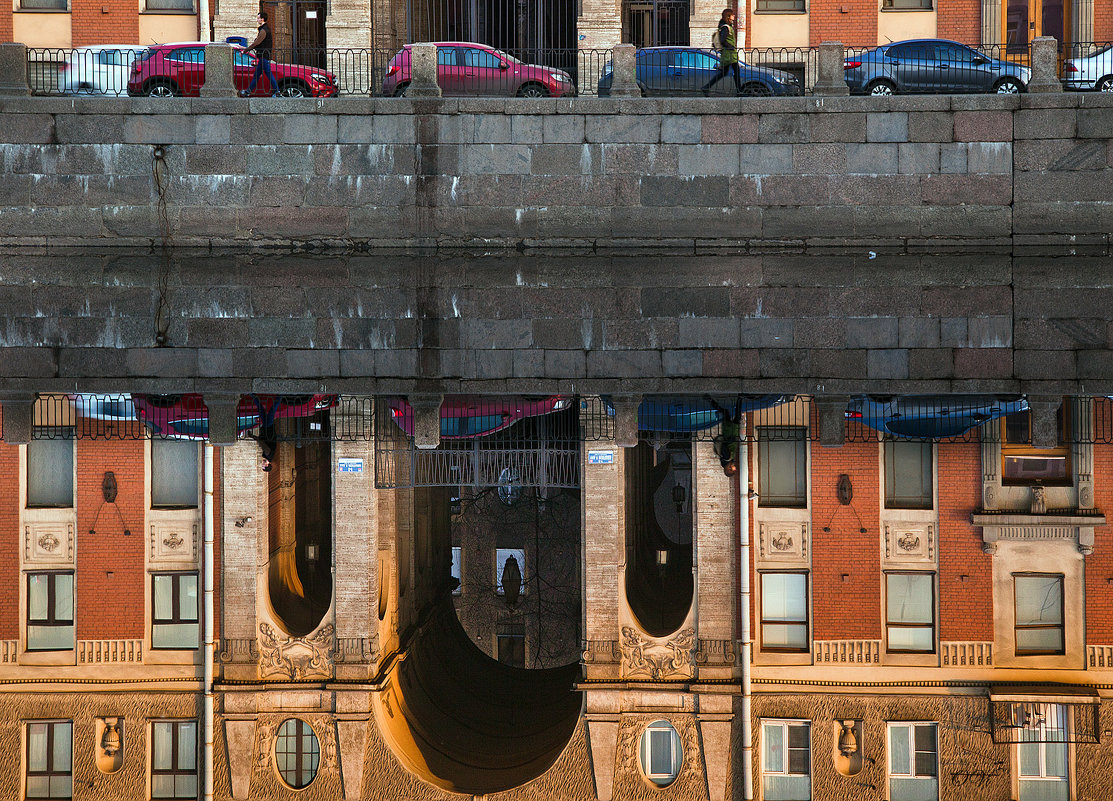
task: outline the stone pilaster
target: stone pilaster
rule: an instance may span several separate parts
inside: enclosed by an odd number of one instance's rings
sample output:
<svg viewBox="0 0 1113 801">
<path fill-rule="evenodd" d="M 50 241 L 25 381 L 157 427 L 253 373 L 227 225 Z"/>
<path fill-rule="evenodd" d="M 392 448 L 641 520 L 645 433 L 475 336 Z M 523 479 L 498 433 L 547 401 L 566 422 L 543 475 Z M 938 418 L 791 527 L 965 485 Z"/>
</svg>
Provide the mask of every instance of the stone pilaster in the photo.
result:
<svg viewBox="0 0 1113 801">
<path fill-rule="evenodd" d="M 736 607 L 734 574 L 737 560 L 738 539 L 735 533 L 733 479 L 726 477 L 710 442 L 698 442 L 693 445 L 695 510 L 696 608 L 697 634 L 696 659 L 699 678 L 730 678 L 737 662 L 734 652 Z"/>
</svg>

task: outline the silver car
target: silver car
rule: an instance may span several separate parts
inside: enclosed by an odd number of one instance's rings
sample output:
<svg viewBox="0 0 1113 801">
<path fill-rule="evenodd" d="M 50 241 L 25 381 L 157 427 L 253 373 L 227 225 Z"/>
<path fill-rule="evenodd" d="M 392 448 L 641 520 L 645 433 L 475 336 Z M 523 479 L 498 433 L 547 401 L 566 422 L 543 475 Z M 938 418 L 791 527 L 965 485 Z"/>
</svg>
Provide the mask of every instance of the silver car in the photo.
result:
<svg viewBox="0 0 1113 801">
<path fill-rule="evenodd" d="M 1113 46 L 1107 46 L 1087 56 L 1068 59 L 1064 62 L 1063 73 L 1064 88 L 1075 90 L 1096 90 L 1102 92 L 1113 92 Z"/>
<path fill-rule="evenodd" d="M 115 45 L 108 44 L 78 47 L 70 51 L 67 60 L 60 66 L 58 88 L 62 94 L 93 94 L 127 96 L 127 85 L 133 61 L 147 48 L 137 45 Z"/>
</svg>

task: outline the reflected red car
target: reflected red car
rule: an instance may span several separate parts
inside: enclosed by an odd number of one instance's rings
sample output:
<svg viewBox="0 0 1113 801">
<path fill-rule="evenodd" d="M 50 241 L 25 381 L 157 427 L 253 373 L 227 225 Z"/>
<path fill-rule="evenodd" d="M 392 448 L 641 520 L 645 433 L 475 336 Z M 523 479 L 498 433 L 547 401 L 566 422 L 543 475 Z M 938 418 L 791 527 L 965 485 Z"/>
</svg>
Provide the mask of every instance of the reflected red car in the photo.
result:
<svg viewBox="0 0 1113 801">
<path fill-rule="evenodd" d="M 569 73 L 559 69 L 542 65 L 524 63 L 505 52 L 488 45 L 465 42 L 436 42 L 437 52 L 437 80 L 443 96 L 482 96 L 559 97 L 575 95 L 576 89 Z M 388 65 L 382 89 L 384 96 L 404 96 L 411 80 L 411 45 L 407 45 L 394 55 Z"/>
<path fill-rule="evenodd" d="M 541 398 L 528 398 L 521 396 L 498 397 L 486 396 L 445 396 L 440 409 L 441 427 L 441 438 L 446 440 L 482 437 L 505 429 L 522 419 L 538 416 L 568 408 L 573 400 L 565 396 L 555 395 Z M 412 407 L 404 398 L 392 398 L 388 402 L 393 420 L 407 435 L 414 436 L 414 415 Z"/>
<path fill-rule="evenodd" d="M 160 395 L 133 394 L 132 399 L 137 417 L 156 435 L 170 438 L 193 439 L 208 439 L 208 410 L 201 393 Z M 237 432 L 241 434 L 258 426 L 262 423 L 261 413 L 266 415 L 274 408 L 273 419 L 307 417 L 338 405 L 338 395 L 290 395 L 288 396 L 264 395 L 242 395 L 237 405 Z"/>
<path fill-rule="evenodd" d="M 146 50 L 133 62 L 126 90 L 130 96 L 165 97 L 187 96 L 198 97 L 205 78 L 205 43 L 192 42 L 152 46 Z M 333 97 L 339 93 L 336 77 L 328 71 L 311 66 L 285 64 L 273 61 L 270 65 L 278 85 L 277 92 L 281 97 Z M 245 91 L 250 85 L 257 59 L 255 55 L 233 45 L 233 84 L 238 91 Z M 253 96 L 270 96 L 274 91 L 265 73 L 256 84 Z"/>
</svg>

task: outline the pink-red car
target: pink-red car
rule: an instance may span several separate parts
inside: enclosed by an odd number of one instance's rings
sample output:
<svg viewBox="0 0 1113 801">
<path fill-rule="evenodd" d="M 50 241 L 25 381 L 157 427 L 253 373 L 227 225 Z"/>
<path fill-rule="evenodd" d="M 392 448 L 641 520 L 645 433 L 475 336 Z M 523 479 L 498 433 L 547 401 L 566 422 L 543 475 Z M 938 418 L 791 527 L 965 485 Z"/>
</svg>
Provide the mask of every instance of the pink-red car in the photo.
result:
<svg viewBox="0 0 1113 801">
<path fill-rule="evenodd" d="M 128 95 L 153 97 L 198 96 L 205 79 L 205 43 L 191 42 L 151 46 L 143 51 L 133 62 L 127 86 Z M 278 85 L 277 92 L 281 97 L 334 97 L 339 91 L 335 76 L 328 71 L 311 66 L 285 64 L 272 61 L 270 65 Z M 238 47 L 233 47 L 233 84 L 238 91 L 245 91 L 251 82 L 257 57 Z M 276 91 L 264 74 L 256 84 L 253 96 L 268 96 Z"/>
<path fill-rule="evenodd" d="M 437 79 L 443 96 L 488 96 L 559 97 L 575 95 L 576 89 L 570 75 L 562 70 L 546 66 L 524 63 L 505 52 L 487 45 L 464 42 L 437 42 Z M 411 80 L 411 45 L 407 45 L 389 61 L 382 89 L 385 96 L 403 96 Z"/>
<path fill-rule="evenodd" d="M 461 395 L 445 397 L 440 408 L 441 428 L 441 438 L 447 440 L 481 437 L 503 430 L 522 419 L 546 414 L 568 408 L 572 402 L 571 398 L 558 395 L 540 398 Z M 412 407 L 404 398 L 392 398 L 388 402 L 394 422 L 411 437 L 414 432 L 414 415 Z"/>
<path fill-rule="evenodd" d="M 208 410 L 200 393 L 161 395 L 135 394 L 131 396 L 136 416 L 157 436 L 181 439 L 204 439 L 208 437 Z M 334 395 L 295 395 L 286 396 L 264 395 L 242 395 L 237 406 L 237 432 L 242 433 L 260 425 L 264 415 L 274 419 L 300 417 L 306 417 L 338 405 L 338 397 Z"/>
</svg>

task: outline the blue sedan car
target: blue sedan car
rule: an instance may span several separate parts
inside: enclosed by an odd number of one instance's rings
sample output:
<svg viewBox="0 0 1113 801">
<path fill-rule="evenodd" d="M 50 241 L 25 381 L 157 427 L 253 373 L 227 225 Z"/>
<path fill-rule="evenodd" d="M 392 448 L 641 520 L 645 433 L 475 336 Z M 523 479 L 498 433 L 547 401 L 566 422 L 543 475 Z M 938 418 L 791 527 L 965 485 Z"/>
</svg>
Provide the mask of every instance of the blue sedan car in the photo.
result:
<svg viewBox="0 0 1113 801">
<path fill-rule="evenodd" d="M 771 395 L 712 396 L 678 395 L 651 396 L 642 400 L 638 410 L 638 428 L 643 431 L 651 431 L 671 433 L 690 433 L 709 429 L 721 423 L 727 414 L 733 420 L 743 413 L 772 407 L 791 400 L 793 396 Z M 602 397 L 609 414 L 614 415 L 614 408 L 608 397 Z"/>
<path fill-rule="evenodd" d="M 959 436 L 973 428 L 1004 416 L 1028 410 L 1028 402 L 1022 397 L 1002 397 L 982 395 L 922 395 L 891 397 L 865 396 L 854 397 L 849 403 L 845 414 L 847 419 L 857 421 L 878 431 L 900 437 L 914 439 L 939 439 Z"/>
<path fill-rule="evenodd" d="M 655 47 L 638 50 L 636 54 L 636 78 L 644 96 L 668 96 L 699 95 L 702 87 L 716 76 L 719 65 L 719 57 L 711 51 L 688 47 Z M 743 96 L 802 95 L 798 77 L 787 72 L 740 62 L 740 77 Z M 712 96 L 736 96 L 736 90 L 732 76 L 728 74 L 709 91 Z M 612 65 L 607 64 L 598 84 L 598 95 L 609 96 L 613 79 Z"/>
<path fill-rule="evenodd" d="M 900 93 L 985 93 L 1014 94 L 1026 91 L 1030 76 L 1028 67 L 994 58 L 960 43 L 938 39 L 898 41 L 845 58 L 844 77 L 852 94 L 889 95 Z"/>
</svg>

